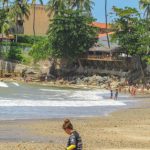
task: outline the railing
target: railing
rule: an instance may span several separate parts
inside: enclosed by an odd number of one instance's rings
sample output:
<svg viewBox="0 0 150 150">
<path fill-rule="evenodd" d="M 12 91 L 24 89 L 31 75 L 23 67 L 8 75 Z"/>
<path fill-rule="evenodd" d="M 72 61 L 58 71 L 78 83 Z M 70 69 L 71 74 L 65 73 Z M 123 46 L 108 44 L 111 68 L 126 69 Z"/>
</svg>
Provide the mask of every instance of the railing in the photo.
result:
<svg viewBox="0 0 150 150">
<path fill-rule="evenodd" d="M 110 61 L 121 61 L 123 60 L 116 57 L 108 55 L 108 56 L 92 55 L 87 55 L 89 56 L 82 56 L 81 59 L 92 60 L 97 60 Z"/>
</svg>

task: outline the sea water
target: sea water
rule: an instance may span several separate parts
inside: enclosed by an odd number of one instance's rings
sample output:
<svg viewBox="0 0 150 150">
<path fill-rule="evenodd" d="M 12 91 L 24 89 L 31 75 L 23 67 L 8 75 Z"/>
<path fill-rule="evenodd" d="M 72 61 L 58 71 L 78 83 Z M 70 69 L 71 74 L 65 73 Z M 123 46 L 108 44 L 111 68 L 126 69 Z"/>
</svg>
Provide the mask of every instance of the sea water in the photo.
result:
<svg viewBox="0 0 150 150">
<path fill-rule="evenodd" d="M 4 120 L 27 119 L 46 119 L 51 118 L 74 117 L 85 117 L 94 116 L 107 115 L 112 112 L 129 106 L 132 101 L 130 101 L 130 97 L 128 95 L 124 95 L 120 94 L 118 100 L 109 99 L 110 95 L 110 91 L 104 90 L 98 89 L 100 90 L 86 89 L 70 89 L 46 87 L 45 86 L 37 85 L 20 84 L 15 82 L 0 82 L 0 120 Z"/>
</svg>

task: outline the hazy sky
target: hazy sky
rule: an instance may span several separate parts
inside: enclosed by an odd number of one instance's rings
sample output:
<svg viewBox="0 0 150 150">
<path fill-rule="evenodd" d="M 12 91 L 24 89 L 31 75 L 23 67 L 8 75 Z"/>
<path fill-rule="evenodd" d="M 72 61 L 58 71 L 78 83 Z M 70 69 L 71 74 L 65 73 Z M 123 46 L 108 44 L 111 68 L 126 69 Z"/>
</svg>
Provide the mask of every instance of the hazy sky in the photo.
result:
<svg viewBox="0 0 150 150">
<path fill-rule="evenodd" d="M 126 6 L 130 7 L 134 7 L 138 9 L 139 9 L 139 0 L 107 0 L 108 2 L 108 13 L 111 12 L 112 12 L 112 6 L 122 7 L 120 8 L 122 8 Z M 105 4 L 105 0 L 93 0 L 95 4 L 95 6 L 93 8 L 93 15 L 97 20 L 97 21 L 101 22 L 105 22 L 105 8 L 104 10 Z M 43 0 L 46 5 L 46 2 L 49 0 Z M 108 16 L 108 20 L 111 21 L 111 18 L 109 17 Z"/>
</svg>

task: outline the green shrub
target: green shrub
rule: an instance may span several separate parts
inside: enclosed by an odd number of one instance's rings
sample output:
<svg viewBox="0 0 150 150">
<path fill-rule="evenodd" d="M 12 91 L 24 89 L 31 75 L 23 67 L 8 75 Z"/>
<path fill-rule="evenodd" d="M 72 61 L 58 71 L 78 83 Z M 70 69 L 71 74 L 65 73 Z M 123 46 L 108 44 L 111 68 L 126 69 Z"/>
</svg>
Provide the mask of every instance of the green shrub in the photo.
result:
<svg viewBox="0 0 150 150">
<path fill-rule="evenodd" d="M 35 37 L 31 35 L 18 35 L 18 43 L 26 43 L 31 44 L 41 41 L 42 39 L 46 39 L 46 36 L 35 36 Z"/>
<path fill-rule="evenodd" d="M 32 57 L 27 54 L 29 53 L 23 52 L 22 55 L 22 63 L 26 65 L 30 65 L 33 61 Z"/>
<path fill-rule="evenodd" d="M 23 57 L 22 56 L 22 49 L 14 46 L 12 47 L 11 47 L 7 55 L 7 59 L 13 61 L 22 61 Z"/>
</svg>

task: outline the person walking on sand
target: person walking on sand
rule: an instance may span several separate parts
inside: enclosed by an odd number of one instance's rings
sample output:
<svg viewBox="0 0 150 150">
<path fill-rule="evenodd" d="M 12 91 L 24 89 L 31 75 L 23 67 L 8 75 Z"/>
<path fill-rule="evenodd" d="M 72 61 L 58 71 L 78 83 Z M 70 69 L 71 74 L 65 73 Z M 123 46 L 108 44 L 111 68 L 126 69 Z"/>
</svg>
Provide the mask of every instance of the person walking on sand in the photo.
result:
<svg viewBox="0 0 150 150">
<path fill-rule="evenodd" d="M 73 126 L 69 119 L 65 119 L 62 127 L 66 133 L 70 135 L 70 137 L 69 137 L 67 145 L 66 150 L 82 150 L 82 141 L 80 136 L 78 132 L 73 129 Z"/>
<path fill-rule="evenodd" d="M 137 87 L 135 86 L 134 85 L 133 96 L 135 96 L 137 91 Z"/>
<path fill-rule="evenodd" d="M 117 88 L 115 94 L 114 99 L 117 100 L 118 98 L 118 90 Z"/>
</svg>

